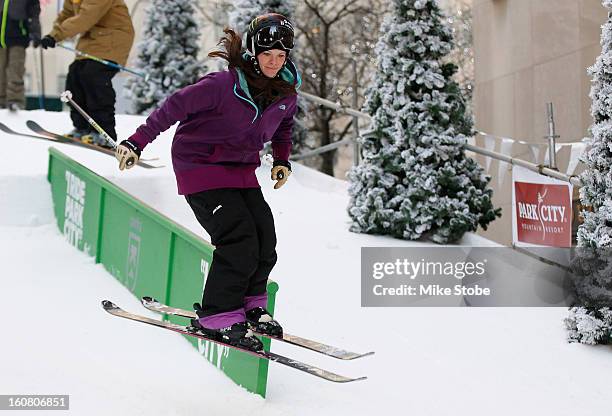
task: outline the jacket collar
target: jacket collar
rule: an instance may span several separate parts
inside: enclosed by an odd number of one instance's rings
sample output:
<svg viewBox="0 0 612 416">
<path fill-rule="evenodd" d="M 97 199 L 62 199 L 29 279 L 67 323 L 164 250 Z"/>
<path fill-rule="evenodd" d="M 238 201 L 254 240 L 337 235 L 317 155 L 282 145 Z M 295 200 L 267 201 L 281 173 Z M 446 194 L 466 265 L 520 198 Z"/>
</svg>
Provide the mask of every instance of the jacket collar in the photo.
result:
<svg viewBox="0 0 612 416">
<path fill-rule="evenodd" d="M 235 80 L 233 88 L 234 95 L 250 104 L 255 109 L 255 115 L 252 121 L 253 124 L 259 115 L 259 109 L 255 103 L 250 93 L 246 77 L 241 69 L 237 68 L 231 68 L 229 72 L 233 71 L 235 73 L 234 78 Z M 289 58 L 287 62 L 283 67 L 281 71 L 281 78 L 288 82 L 295 84 L 296 91 L 301 85 L 302 81 L 295 65 Z M 237 92 L 238 88 L 245 95 L 243 96 Z"/>
<path fill-rule="evenodd" d="M 286 63 L 281 70 L 280 75 L 282 79 L 291 84 L 295 85 L 296 90 L 300 88 L 302 84 L 302 80 L 295 64 L 288 58 Z M 244 72 L 239 68 L 234 68 L 238 78 L 238 86 L 251 101 L 253 100 L 249 90 L 247 81 Z"/>
</svg>

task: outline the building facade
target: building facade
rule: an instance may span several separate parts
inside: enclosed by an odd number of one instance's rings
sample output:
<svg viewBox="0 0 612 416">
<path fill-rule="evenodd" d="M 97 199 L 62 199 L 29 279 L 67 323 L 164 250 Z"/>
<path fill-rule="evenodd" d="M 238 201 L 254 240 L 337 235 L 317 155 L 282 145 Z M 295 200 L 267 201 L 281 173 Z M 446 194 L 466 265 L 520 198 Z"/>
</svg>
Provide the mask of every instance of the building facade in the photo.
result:
<svg viewBox="0 0 612 416">
<path fill-rule="evenodd" d="M 607 20 L 607 13 L 600 0 L 473 0 L 473 23 L 475 70 L 475 86 L 473 102 L 476 128 L 480 131 L 507 138 L 492 144 L 498 152 L 503 148 L 512 156 L 530 160 L 529 152 L 520 152 L 518 146 L 509 139 L 545 146 L 548 129 L 546 103 L 553 102 L 556 132 L 559 136 L 558 143 L 578 142 L 589 135 L 588 129 L 592 122 L 590 115 L 590 80 L 587 71 L 601 51 L 600 43 L 601 25 Z M 503 217 L 493 223 L 488 231 L 481 234 L 505 244 L 511 244 L 511 170 L 495 161 L 492 170 L 495 205 L 503 208 Z M 482 146 L 487 144 L 476 142 Z"/>
</svg>

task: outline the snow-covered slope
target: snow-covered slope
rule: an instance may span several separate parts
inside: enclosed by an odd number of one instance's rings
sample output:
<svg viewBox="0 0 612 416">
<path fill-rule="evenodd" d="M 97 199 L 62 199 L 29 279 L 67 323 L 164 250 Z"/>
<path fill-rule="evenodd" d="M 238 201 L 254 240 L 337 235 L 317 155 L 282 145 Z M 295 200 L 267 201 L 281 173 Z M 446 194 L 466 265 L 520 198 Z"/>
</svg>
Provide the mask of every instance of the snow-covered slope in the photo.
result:
<svg viewBox="0 0 612 416">
<path fill-rule="evenodd" d="M 221 415 L 361 415 L 384 414 L 440 415 L 594 415 L 609 412 L 608 387 L 612 364 L 609 348 L 567 344 L 562 324 L 565 308 L 361 308 L 360 303 L 360 247 L 365 246 L 411 246 L 419 243 L 348 233 L 346 184 L 298 165 L 285 188 L 273 191 L 267 167 L 257 173 L 276 218 L 279 260 L 272 277 L 279 283 L 276 314 L 288 331 L 359 351 L 375 350 L 377 355 L 352 362 L 341 362 L 274 342 L 273 350 L 350 376 L 369 375 L 368 381 L 338 386 L 271 363 L 266 401 L 234 385 L 178 335 L 110 317 L 100 307 L 100 299 L 108 298 L 125 308 L 149 315 L 134 297 L 98 265 L 66 243 L 54 224 L 49 187 L 46 181 L 48 143 L 0 134 L 0 254 L 0 311 L 3 329 L 0 345 L 0 394 L 71 394 L 71 414 L 86 415 Z M 136 168 L 120 174 L 112 158 L 62 144 L 56 147 L 204 237 L 182 197 L 178 197 L 169 159 L 171 130 L 147 148 L 144 157 L 157 157 L 169 167 L 152 171 Z M 0 121 L 25 133 L 25 120 L 31 118 L 51 129 L 62 131 L 70 129 L 68 113 L 27 112 L 15 115 L 0 111 Z M 118 116 L 118 134 L 125 139 L 143 119 L 138 116 Z M 491 243 L 474 235 L 466 237 L 464 244 L 479 245 Z"/>
</svg>

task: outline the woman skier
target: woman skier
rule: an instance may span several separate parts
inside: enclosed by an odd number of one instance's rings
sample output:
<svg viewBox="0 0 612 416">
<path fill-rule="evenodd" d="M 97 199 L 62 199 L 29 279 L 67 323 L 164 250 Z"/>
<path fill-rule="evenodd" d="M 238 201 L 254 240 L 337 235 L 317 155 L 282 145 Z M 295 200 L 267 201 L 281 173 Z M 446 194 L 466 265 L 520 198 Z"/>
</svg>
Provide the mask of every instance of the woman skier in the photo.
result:
<svg viewBox="0 0 612 416">
<path fill-rule="evenodd" d="M 250 330 L 282 337 L 282 328 L 266 310 L 267 301 L 266 282 L 277 260 L 275 227 L 271 210 L 263 196 L 254 171 L 260 164 L 259 153 L 265 142 L 270 141 L 274 160 L 271 175 L 276 190 L 285 184 L 291 172 L 289 160 L 294 115 L 297 109 L 297 91 L 302 81 L 289 55 L 294 45 L 294 31 L 291 22 L 281 14 L 271 13 L 256 17 L 250 24 L 246 34 L 246 52 L 242 47 L 242 39 L 235 31 L 226 28 L 219 44 L 225 48 L 210 53 L 209 57 L 219 57 L 228 61 L 228 70 L 208 74 L 196 83 L 186 87 L 167 98 L 130 137 L 117 147 L 116 154 L 121 170 L 134 166 L 144 148 L 162 132 L 179 122 L 172 144 L 172 158 L 179 194 L 184 195 L 199 222 L 208 233 L 215 248 L 211 267 L 207 277 L 201 305 L 193 305 L 199 318 L 192 320 L 192 325 L 214 339 L 251 350 L 262 350 L 263 344 Z"/>
</svg>

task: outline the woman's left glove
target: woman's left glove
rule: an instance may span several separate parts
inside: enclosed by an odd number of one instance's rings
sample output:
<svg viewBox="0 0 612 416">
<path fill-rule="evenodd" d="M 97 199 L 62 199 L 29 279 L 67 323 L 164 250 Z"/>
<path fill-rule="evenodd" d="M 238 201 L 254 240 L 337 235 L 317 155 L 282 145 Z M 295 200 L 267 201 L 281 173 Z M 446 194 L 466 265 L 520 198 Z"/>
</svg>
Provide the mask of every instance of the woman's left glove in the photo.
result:
<svg viewBox="0 0 612 416">
<path fill-rule="evenodd" d="M 138 161 L 141 154 L 141 150 L 137 146 L 137 145 L 129 140 L 123 140 L 117 147 L 115 151 L 115 156 L 119 163 L 119 170 L 129 169 L 136 165 Z"/>
<path fill-rule="evenodd" d="M 273 189 L 278 189 L 284 185 L 287 181 L 291 173 L 291 166 L 290 162 L 281 160 L 274 160 L 271 172 L 271 179 L 276 182 Z"/>
</svg>

